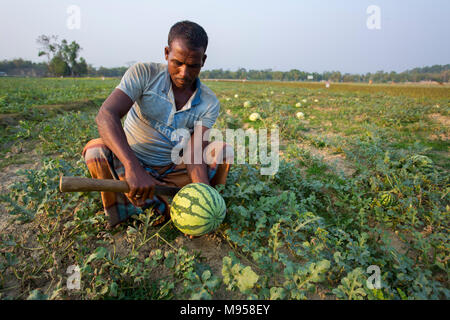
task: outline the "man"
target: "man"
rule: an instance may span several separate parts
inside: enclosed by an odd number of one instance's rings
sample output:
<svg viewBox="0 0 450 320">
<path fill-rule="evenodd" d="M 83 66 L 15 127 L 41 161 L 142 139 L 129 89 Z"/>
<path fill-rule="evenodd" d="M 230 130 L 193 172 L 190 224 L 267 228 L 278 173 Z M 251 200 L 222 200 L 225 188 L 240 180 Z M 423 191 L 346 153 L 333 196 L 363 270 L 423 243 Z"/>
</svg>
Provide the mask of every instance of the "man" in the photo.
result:
<svg viewBox="0 0 450 320">
<path fill-rule="evenodd" d="M 199 182 L 212 185 L 225 184 L 233 155 L 230 146 L 218 141 L 208 143 L 203 137 L 216 121 L 220 107 L 219 102 L 214 93 L 199 80 L 198 76 L 207 58 L 205 54 L 208 42 L 207 34 L 201 26 L 189 21 L 183 21 L 175 24 L 170 30 L 168 38 L 168 45 L 164 50 L 167 65 L 154 63 L 138 63 L 129 68 L 116 88 L 102 105 L 96 118 L 100 138 L 89 141 L 82 152 L 92 178 L 125 180 L 129 184 L 130 192 L 126 194 L 107 192 L 102 192 L 102 200 L 110 227 L 114 227 L 132 215 L 140 213 L 147 208 L 151 208 L 162 217 L 156 224 L 166 220 L 170 217 L 168 198 L 153 195 L 155 185 L 168 185 L 181 187 L 192 182 Z M 177 129 L 188 129 L 190 136 L 183 154 L 183 163 L 174 164 L 173 149 L 180 141 Z M 211 156 L 207 162 L 202 156 L 203 151 Z M 195 154 L 200 155 L 200 161 L 194 161 Z M 122 128 L 121 118 L 126 115 L 126 119 Z"/>
</svg>

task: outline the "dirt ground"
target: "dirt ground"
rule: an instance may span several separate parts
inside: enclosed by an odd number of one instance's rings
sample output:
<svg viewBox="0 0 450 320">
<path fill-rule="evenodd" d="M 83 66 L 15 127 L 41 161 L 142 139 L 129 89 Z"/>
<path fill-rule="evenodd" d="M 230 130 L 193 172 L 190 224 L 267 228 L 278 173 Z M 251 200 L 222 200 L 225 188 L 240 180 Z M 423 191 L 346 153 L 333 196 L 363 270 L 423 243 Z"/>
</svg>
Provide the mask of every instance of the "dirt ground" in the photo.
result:
<svg viewBox="0 0 450 320">
<path fill-rule="evenodd" d="M 0 194 L 5 194 L 9 192 L 8 189 L 12 184 L 21 180 L 21 176 L 17 172 L 21 170 L 32 169 L 37 169 L 40 163 L 26 163 L 24 164 L 12 164 L 5 167 L 0 171 Z M 0 202 L 0 233 L 4 234 L 10 231 L 10 227 L 14 222 L 14 217 L 8 214 L 5 207 L 4 203 Z M 29 155 L 32 156 L 32 154 Z"/>
</svg>

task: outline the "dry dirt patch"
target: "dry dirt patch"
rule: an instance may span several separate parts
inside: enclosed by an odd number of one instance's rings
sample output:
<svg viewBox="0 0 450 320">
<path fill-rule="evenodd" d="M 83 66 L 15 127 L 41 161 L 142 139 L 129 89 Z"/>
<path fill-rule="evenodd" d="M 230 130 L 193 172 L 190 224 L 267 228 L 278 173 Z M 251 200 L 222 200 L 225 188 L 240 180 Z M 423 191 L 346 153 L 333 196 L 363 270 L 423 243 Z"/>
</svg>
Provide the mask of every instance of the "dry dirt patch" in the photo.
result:
<svg viewBox="0 0 450 320">
<path fill-rule="evenodd" d="M 27 163 L 25 164 L 14 164 L 4 167 L 0 172 L 0 194 L 5 194 L 9 193 L 9 186 L 17 182 L 24 178 L 22 176 L 18 175 L 18 171 L 28 169 L 37 169 L 40 163 Z M 7 231 L 8 227 L 11 223 L 12 218 L 7 212 L 4 204 L 0 202 L 0 233 L 2 234 Z"/>
<path fill-rule="evenodd" d="M 321 158 L 325 162 L 330 166 L 335 166 L 337 170 L 343 172 L 345 176 L 352 176 L 356 170 L 352 166 L 352 164 L 347 161 L 345 155 L 341 154 L 332 154 L 330 150 L 325 149 L 319 149 L 307 144 L 298 144 L 298 146 L 308 151 L 315 157 Z"/>
<path fill-rule="evenodd" d="M 432 113 L 434 114 L 430 114 L 429 117 L 430 119 L 440 124 L 441 124 L 445 127 L 450 127 L 450 117 L 442 115 L 438 113 Z"/>
<path fill-rule="evenodd" d="M 322 148 L 317 148 L 307 142 L 303 142 L 296 144 L 301 148 L 306 150 L 311 153 L 314 157 L 323 158 L 321 159 L 331 167 L 335 166 L 337 170 L 343 172 L 345 176 L 352 176 L 356 171 L 353 167 L 352 163 L 347 160 L 344 154 L 335 152 L 330 148 L 326 147 Z M 323 132 L 315 130 L 310 130 L 307 135 L 307 137 L 318 137 L 320 136 L 327 139 L 332 139 L 338 137 L 339 135 L 329 132 Z"/>
<path fill-rule="evenodd" d="M 430 135 L 429 138 L 432 140 L 439 140 L 446 141 L 450 140 L 450 130 L 449 132 L 450 124 L 450 117 L 442 115 L 438 113 L 433 113 L 428 116 L 433 122 L 438 124 L 443 127 L 441 128 L 444 130 L 439 130 L 439 131 Z"/>
</svg>

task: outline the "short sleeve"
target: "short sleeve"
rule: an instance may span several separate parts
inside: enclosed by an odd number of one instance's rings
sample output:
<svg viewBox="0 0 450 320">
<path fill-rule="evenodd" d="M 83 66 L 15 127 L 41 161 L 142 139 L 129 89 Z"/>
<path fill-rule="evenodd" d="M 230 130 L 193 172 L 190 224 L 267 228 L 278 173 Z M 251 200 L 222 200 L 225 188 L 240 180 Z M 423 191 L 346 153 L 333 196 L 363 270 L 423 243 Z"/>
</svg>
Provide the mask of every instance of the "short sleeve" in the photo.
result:
<svg viewBox="0 0 450 320">
<path fill-rule="evenodd" d="M 209 108 L 208 108 L 206 112 L 200 120 L 202 121 L 202 126 L 204 126 L 208 128 L 212 128 L 212 127 L 216 121 L 217 118 L 219 114 L 220 108 L 220 103 L 218 102 Z"/>
<path fill-rule="evenodd" d="M 116 87 L 128 95 L 133 102 L 142 96 L 145 86 L 149 79 L 149 70 L 144 63 L 136 63 L 127 70 L 123 76 L 118 86 Z"/>
</svg>

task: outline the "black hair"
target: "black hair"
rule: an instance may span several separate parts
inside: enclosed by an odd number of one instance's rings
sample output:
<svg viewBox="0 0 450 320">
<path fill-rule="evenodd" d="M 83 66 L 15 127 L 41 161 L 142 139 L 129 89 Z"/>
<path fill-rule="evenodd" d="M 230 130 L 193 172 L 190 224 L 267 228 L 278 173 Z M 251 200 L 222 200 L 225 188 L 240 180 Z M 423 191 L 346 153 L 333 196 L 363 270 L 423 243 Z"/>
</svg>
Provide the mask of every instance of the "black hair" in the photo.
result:
<svg viewBox="0 0 450 320">
<path fill-rule="evenodd" d="M 201 26 L 196 23 L 186 20 L 178 22 L 172 26 L 169 32 L 168 39 L 168 43 L 169 47 L 174 40 L 179 39 L 184 40 L 189 49 L 194 49 L 203 48 L 206 53 L 208 42 L 208 37 L 205 31 Z"/>
</svg>

